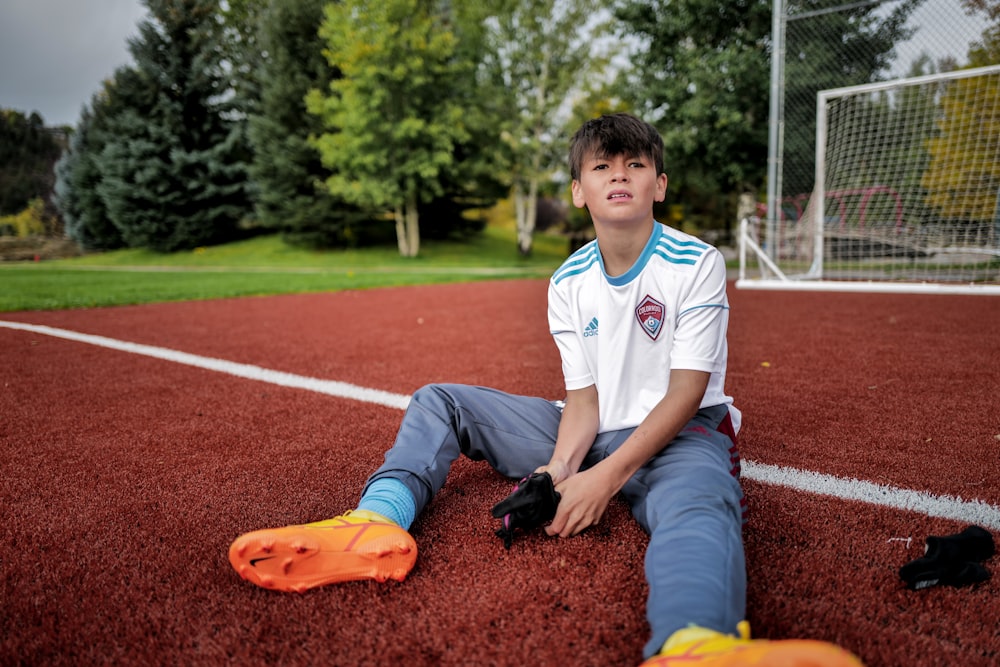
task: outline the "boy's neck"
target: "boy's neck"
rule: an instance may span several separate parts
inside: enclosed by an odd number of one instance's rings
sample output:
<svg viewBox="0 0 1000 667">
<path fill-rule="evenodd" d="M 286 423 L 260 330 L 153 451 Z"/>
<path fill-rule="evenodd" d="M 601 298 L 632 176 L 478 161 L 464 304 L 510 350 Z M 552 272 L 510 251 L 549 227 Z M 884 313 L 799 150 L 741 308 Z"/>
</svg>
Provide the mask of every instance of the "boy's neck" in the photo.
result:
<svg viewBox="0 0 1000 667">
<path fill-rule="evenodd" d="M 597 236 L 597 241 L 606 273 L 613 278 L 624 274 L 633 266 L 640 256 L 646 245 L 652 232 L 654 221 L 651 216 L 648 221 L 641 225 L 632 225 L 625 227 L 617 227 L 613 225 L 601 225 L 595 222 L 595 229 Z"/>
</svg>

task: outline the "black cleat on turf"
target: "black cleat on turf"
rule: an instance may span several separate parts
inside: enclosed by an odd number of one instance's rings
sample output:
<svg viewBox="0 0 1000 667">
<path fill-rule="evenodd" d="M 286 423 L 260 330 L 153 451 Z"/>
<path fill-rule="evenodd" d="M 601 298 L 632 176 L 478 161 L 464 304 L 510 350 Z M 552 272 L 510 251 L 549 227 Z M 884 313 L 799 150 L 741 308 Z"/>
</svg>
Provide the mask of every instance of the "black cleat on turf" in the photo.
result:
<svg viewBox="0 0 1000 667">
<path fill-rule="evenodd" d="M 972 585 L 989 579 L 991 575 L 989 571 L 978 563 L 993 556 L 995 552 L 993 537 L 989 532 L 978 526 L 970 526 L 960 533 L 943 537 L 929 536 L 926 541 L 925 555 L 906 564 L 899 571 L 900 576 L 910 589 L 919 590 L 938 585 L 949 585 L 955 587 Z"/>
</svg>

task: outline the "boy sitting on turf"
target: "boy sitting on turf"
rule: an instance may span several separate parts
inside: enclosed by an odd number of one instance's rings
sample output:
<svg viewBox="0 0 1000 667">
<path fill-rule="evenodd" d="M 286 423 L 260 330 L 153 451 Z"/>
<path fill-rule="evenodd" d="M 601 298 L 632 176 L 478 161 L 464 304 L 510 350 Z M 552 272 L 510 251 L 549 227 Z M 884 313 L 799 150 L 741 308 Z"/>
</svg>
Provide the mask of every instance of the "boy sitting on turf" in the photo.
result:
<svg viewBox="0 0 1000 667">
<path fill-rule="evenodd" d="M 573 203 L 589 210 L 598 238 L 568 258 L 549 280 L 549 327 L 560 352 L 567 394 L 564 404 L 465 385 L 429 385 L 415 392 L 383 465 L 368 479 L 357 509 L 326 521 L 252 532 L 239 537 L 230 547 L 230 561 L 241 576 L 265 588 L 300 592 L 316 586 L 360 579 L 403 580 L 416 561 L 417 545 L 406 529 L 444 483 L 451 464 L 461 455 L 484 460 L 503 475 L 519 479 L 535 472 L 548 472 L 561 498 L 547 534 L 570 538 L 600 521 L 612 497 L 620 491 L 650 538 L 645 567 L 649 588 L 647 615 L 653 633 L 644 650 L 648 665 L 671 664 L 671 658 L 698 659 L 698 665 L 800 665 L 857 666 L 861 663 L 837 646 L 816 641 L 751 641 L 745 620 L 746 578 L 742 537 L 743 505 L 736 440 L 740 415 L 724 392 L 727 350 L 728 307 L 725 266 L 721 253 L 697 239 L 654 221 L 652 209 L 666 193 L 662 140 L 654 127 L 628 114 L 613 114 L 586 122 L 573 137 L 570 150 Z"/>
</svg>

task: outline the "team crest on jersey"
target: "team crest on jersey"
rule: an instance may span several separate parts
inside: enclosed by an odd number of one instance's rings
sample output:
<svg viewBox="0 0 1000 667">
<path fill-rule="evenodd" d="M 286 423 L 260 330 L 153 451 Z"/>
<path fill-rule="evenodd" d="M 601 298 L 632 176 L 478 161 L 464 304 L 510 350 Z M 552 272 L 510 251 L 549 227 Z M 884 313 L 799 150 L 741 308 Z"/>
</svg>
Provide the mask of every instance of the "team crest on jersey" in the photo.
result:
<svg viewBox="0 0 1000 667">
<path fill-rule="evenodd" d="M 646 295 L 635 309 L 636 318 L 644 332 L 653 340 L 657 339 L 661 331 L 665 315 L 665 306 L 655 299 L 648 295 Z"/>
</svg>

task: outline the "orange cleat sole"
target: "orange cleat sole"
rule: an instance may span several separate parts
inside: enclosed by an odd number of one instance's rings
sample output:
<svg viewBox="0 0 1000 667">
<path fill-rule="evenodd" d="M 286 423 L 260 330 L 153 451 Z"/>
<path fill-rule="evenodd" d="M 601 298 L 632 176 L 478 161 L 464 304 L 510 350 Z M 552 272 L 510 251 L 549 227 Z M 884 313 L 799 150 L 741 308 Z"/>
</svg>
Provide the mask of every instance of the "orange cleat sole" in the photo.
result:
<svg viewBox="0 0 1000 667">
<path fill-rule="evenodd" d="M 395 525 L 358 519 L 346 515 L 318 523 L 255 531 L 241 536 L 232 543 L 229 552 L 230 563 L 242 578 L 266 589 L 301 593 L 323 585 L 361 580 L 385 581 L 390 579 L 402 582 L 414 565 L 417 555 L 417 545 L 408 532 Z"/>
</svg>

